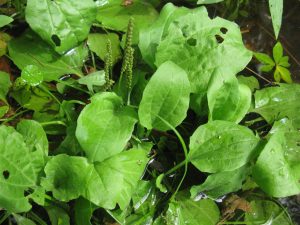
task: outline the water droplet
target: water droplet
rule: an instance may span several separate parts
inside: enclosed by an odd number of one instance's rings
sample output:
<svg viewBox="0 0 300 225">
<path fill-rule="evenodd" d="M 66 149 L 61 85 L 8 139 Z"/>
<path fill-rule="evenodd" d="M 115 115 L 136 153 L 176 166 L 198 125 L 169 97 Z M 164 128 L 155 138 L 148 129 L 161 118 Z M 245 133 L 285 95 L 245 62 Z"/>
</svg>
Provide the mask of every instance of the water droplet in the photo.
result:
<svg viewBox="0 0 300 225">
<path fill-rule="evenodd" d="M 218 139 L 221 139 L 223 137 L 220 135 L 219 134 Z"/>
</svg>

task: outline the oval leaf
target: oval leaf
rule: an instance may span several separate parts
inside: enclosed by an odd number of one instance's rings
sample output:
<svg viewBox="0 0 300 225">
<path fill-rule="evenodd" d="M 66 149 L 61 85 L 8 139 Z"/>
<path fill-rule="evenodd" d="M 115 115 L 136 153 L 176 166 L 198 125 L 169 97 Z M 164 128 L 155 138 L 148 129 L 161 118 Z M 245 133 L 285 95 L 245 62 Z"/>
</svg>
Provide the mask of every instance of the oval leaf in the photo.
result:
<svg viewBox="0 0 300 225">
<path fill-rule="evenodd" d="M 258 138 L 256 138 L 251 130 L 247 128 L 231 122 L 221 121 L 212 121 L 198 128 L 190 138 L 190 150 L 189 154 L 190 160 L 194 166 L 196 166 L 200 171 L 213 173 L 218 172 L 230 171 L 238 168 L 246 164 L 251 158 L 255 152 L 255 149 L 258 143 Z"/>
<path fill-rule="evenodd" d="M 144 91 L 142 99 L 140 104 L 138 113 L 141 124 L 148 129 L 168 130 L 172 129 L 164 123 L 160 118 L 161 117 L 169 123 L 174 127 L 178 126 L 182 122 L 186 116 L 187 111 L 189 106 L 190 84 L 185 71 L 172 62 L 168 61 L 161 65 L 155 73 L 151 78 Z"/>
<path fill-rule="evenodd" d="M 83 109 L 78 119 L 78 124 L 76 130 L 76 136 L 79 142 L 90 161 L 101 161 L 122 151 L 130 138 L 134 128 L 134 126 L 137 121 L 136 117 L 137 117 L 136 113 L 132 108 L 123 106 L 122 99 L 113 93 L 106 92 L 95 95 L 91 98 L 91 103 Z"/>
</svg>

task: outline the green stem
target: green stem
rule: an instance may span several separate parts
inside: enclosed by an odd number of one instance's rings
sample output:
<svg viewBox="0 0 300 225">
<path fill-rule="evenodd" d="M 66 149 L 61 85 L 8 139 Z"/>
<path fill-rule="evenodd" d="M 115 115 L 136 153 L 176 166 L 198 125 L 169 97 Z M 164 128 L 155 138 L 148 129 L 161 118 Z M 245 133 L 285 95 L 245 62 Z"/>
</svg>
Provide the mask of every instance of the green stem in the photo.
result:
<svg viewBox="0 0 300 225">
<path fill-rule="evenodd" d="M 188 152 L 186 145 L 182 137 L 176 129 L 175 127 L 174 127 L 167 121 L 158 115 L 156 115 L 157 117 L 169 127 L 171 128 L 176 135 L 180 142 L 182 146 L 184 153 L 185 157 L 184 166 L 184 173 L 180 182 L 176 189 L 171 198 L 171 200 L 175 197 L 181 186 L 186 176 L 187 172 L 189 159 Z"/>
<path fill-rule="evenodd" d="M 64 122 L 60 121 L 48 121 L 50 122 L 45 122 L 39 123 L 43 126 L 56 125 L 60 125 L 67 126 Z"/>
<path fill-rule="evenodd" d="M 29 217 L 36 222 L 41 225 L 46 225 L 48 224 L 44 221 L 37 215 L 33 212 L 31 212 L 33 211 L 29 212 Z"/>
<path fill-rule="evenodd" d="M 173 167 L 164 174 L 167 175 L 168 175 L 174 172 L 180 168 L 184 166 L 185 166 L 186 162 L 186 160 L 185 160 L 181 162 L 180 163 Z"/>
<path fill-rule="evenodd" d="M 49 95 L 59 104 L 61 108 L 65 113 L 68 121 L 71 121 L 71 118 L 68 112 L 63 108 L 61 103 L 54 94 L 51 93 L 47 88 L 48 87 L 46 87 L 42 84 L 40 84 L 39 87 L 40 89 Z"/>
<path fill-rule="evenodd" d="M 20 115 L 24 113 L 30 111 L 27 109 L 25 110 L 24 110 L 20 112 L 15 114 L 11 117 L 4 119 L 0 119 L 0 121 L 4 121 L 1 125 L 7 124 L 6 123 L 11 121 Z"/>
<path fill-rule="evenodd" d="M 3 216 L 0 220 L 0 224 L 1 224 L 10 216 L 10 212 L 9 214 L 6 210 Z"/>
</svg>

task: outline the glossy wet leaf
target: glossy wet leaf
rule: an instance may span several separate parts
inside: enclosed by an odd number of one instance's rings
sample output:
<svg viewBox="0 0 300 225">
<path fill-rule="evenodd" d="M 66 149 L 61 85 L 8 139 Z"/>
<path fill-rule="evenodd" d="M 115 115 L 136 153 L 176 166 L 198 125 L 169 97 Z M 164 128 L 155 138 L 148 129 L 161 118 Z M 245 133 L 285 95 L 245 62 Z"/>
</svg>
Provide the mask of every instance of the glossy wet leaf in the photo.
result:
<svg viewBox="0 0 300 225">
<path fill-rule="evenodd" d="M 193 165 L 197 167 L 200 171 L 213 173 L 217 172 L 232 171 L 246 164 L 255 155 L 258 142 L 258 138 L 254 136 L 253 132 L 249 129 L 231 122 L 221 121 L 212 121 L 199 127 L 190 138 L 190 142 L 189 149 L 190 147 L 189 158 Z"/>
<path fill-rule="evenodd" d="M 24 192 L 31 188 L 35 187 L 38 177 L 38 172 L 41 170 L 40 163 L 43 159 L 40 157 L 35 157 L 35 154 L 27 147 L 21 134 L 15 131 L 12 127 L 0 126 L 0 157 L 1 161 L 0 168 L 0 179 L 1 183 L 0 198 L 0 206 L 3 207 L 9 211 L 14 213 L 23 212 L 29 211 L 31 207 L 30 203 L 28 202 L 28 198 L 24 196 Z"/>
<path fill-rule="evenodd" d="M 235 23 L 219 18 L 210 19 L 206 10 L 203 6 L 195 9 L 191 9 L 186 13 L 173 19 L 163 34 L 161 41 L 158 46 L 155 58 L 155 65 L 158 66 L 168 60 L 172 61 L 184 69 L 187 73 L 191 84 L 192 93 L 199 93 L 206 92 L 210 78 L 215 74 L 235 74 L 244 69 L 252 57 L 252 53 L 244 47 L 239 27 Z"/>
<path fill-rule="evenodd" d="M 284 197 L 294 195 L 300 193 L 300 182 L 299 184 L 300 176 L 300 162 L 299 155 L 300 149 L 297 145 L 300 140 L 299 131 L 293 129 L 288 127 L 288 125 L 281 125 L 280 122 L 276 122 L 273 128 L 275 131 L 271 130 L 272 134 L 267 144 L 259 156 L 255 165 L 253 169 L 253 176 L 255 181 L 260 187 L 264 191 L 271 196 L 276 197 Z"/>
<path fill-rule="evenodd" d="M 226 74 L 216 74 L 212 76 L 208 90 L 207 96 L 210 113 L 210 119 L 215 120 L 224 120 L 239 123 L 247 113 L 251 103 L 251 90 L 245 85 L 240 84 L 235 76 L 229 76 Z"/>
<path fill-rule="evenodd" d="M 59 53 L 64 53 L 80 44 L 88 35 L 90 28 L 96 17 L 96 4 L 91 0 L 80 1 L 82 0 L 59 0 L 54 1 L 48 0 L 28 0 L 26 10 L 26 21 L 29 23 L 30 27 Z"/>
<path fill-rule="evenodd" d="M 9 50 L 9 54 L 12 60 L 21 70 L 30 65 L 34 65 L 38 67 L 44 76 L 44 80 L 47 81 L 58 80 L 62 75 L 69 74 L 75 74 L 81 76 L 82 74 L 81 69 L 86 58 L 88 54 L 87 47 L 80 45 L 74 48 L 63 55 L 62 56 L 58 54 L 46 43 L 40 39 L 37 35 L 32 32 L 25 32 L 20 38 L 16 38 L 9 42 L 8 48 Z"/>
<path fill-rule="evenodd" d="M 271 14 L 273 27 L 276 39 L 277 39 L 279 34 L 282 22 L 283 6 L 283 0 L 269 0 L 269 7 Z"/>
<path fill-rule="evenodd" d="M 289 225 L 293 224 L 290 220 L 286 213 L 284 209 L 274 202 L 273 201 L 256 199 L 256 200 L 251 201 L 250 205 L 251 207 L 251 211 L 245 213 L 245 221 L 246 223 L 261 224 L 284 225 Z"/>
<path fill-rule="evenodd" d="M 0 72 L 0 100 L 5 101 L 3 102 L 7 102 L 6 100 L 6 96 L 8 92 L 11 85 L 10 77 L 8 73 L 1 71 Z"/>
<path fill-rule="evenodd" d="M 220 213 L 218 208 L 215 202 L 209 199 L 206 199 L 198 201 L 194 201 L 188 198 L 183 198 L 178 200 L 175 200 L 169 204 L 168 210 L 166 214 L 167 225 L 196 225 L 194 224 L 201 225 L 215 225 L 219 220 Z"/>
<path fill-rule="evenodd" d="M 88 162 L 86 158 L 82 157 L 69 156 L 62 154 L 53 157 L 48 163 L 45 168 L 46 177 L 41 184 L 49 191 L 53 192 L 54 197 L 62 201 L 68 201 L 82 196 L 97 205 L 101 207 L 112 209 L 118 204 L 123 209 L 128 205 L 137 183 L 144 171 L 147 161 L 147 153 L 143 150 L 132 149 L 118 154 L 103 161 L 92 164 Z"/>
<path fill-rule="evenodd" d="M 83 109 L 77 121 L 76 136 L 80 144 L 90 161 L 94 162 L 97 161 L 101 161 L 122 151 L 123 151 L 133 132 L 134 126 L 137 121 L 137 116 L 134 109 L 123 105 L 122 99 L 113 93 L 107 92 L 94 95 L 91 99 L 91 103 Z"/>
<path fill-rule="evenodd" d="M 40 70 L 38 66 L 34 65 L 27 65 L 22 71 L 21 76 L 22 80 L 26 83 L 31 86 L 37 86 L 43 82 L 43 74 Z"/>
<path fill-rule="evenodd" d="M 300 99 L 300 84 L 279 84 L 279 86 L 265 88 L 255 92 L 255 108 L 253 111 L 260 114 L 267 122 L 271 124 L 275 121 L 279 120 L 286 117 L 290 119 L 293 124 L 295 128 L 300 128 L 300 118 L 299 113 L 300 107 L 299 103 Z"/>
<path fill-rule="evenodd" d="M 126 6 L 121 3 L 120 1 L 116 0 L 110 0 L 106 4 L 99 8 L 97 16 L 97 20 L 106 28 L 119 31 L 126 31 L 127 29 L 128 22 L 131 16 L 134 20 L 133 43 L 137 44 L 139 39 L 138 38 L 139 30 L 147 27 L 151 25 L 157 18 L 158 14 L 154 7 L 147 1 L 143 0 L 137 0 Z"/>
<path fill-rule="evenodd" d="M 118 35 L 114 33 L 103 34 L 97 33 L 93 33 L 88 35 L 88 38 L 87 43 L 91 51 L 93 51 L 98 57 L 104 61 L 107 53 L 107 42 L 109 41 L 111 42 L 112 58 L 113 63 L 116 63 L 121 57 L 122 56 L 120 46 L 120 41 Z"/>
<path fill-rule="evenodd" d="M 143 93 L 143 96 L 140 104 L 138 113 L 141 124 L 148 129 L 169 130 L 172 128 L 168 126 L 159 118 L 164 119 L 174 127 L 178 126 L 182 122 L 186 116 L 189 104 L 190 86 L 189 81 L 185 72 L 185 71 L 172 62 L 168 61 L 161 65 L 151 78 L 146 87 Z"/>
<path fill-rule="evenodd" d="M 226 194 L 237 191 L 242 188 L 242 183 L 246 177 L 247 173 L 247 167 L 245 166 L 232 171 L 221 172 L 209 175 L 203 184 L 195 186 L 192 186 L 191 191 L 190 189 L 191 195 L 191 197 L 194 198 L 199 194 L 202 192 L 206 194 L 208 196 L 214 199 L 221 197 Z"/>
</svg>

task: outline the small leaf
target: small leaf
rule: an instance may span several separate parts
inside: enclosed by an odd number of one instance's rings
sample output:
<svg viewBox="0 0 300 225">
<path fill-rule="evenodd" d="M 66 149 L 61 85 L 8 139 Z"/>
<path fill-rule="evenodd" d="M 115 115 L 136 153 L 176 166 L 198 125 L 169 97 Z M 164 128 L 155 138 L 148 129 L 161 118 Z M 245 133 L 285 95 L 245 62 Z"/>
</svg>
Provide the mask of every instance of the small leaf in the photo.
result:
<svg viewBox="0 0 300 225">
<path fill-rule="evenodd" d="M 0 15 L 0 28 L 1 28 L 11 23 L 12 21 L 13 23 L 13 19 L 11 17 L 4 15 Z"/>
<path fill-rule="evenodd" d="M 273 27 L 276 39 L 277 39 L 280 31 L 282 21 L 283 7 L 283 0 L 269 0 L 269 7 L 271 14 Z"/>
<path fill-rule="evenodd" d="M 68 214 L 65 209 L 62 208 L 53 204 L 51 205 L 45 207 L 45 208 L 49 216 L 49 218 L 51 222 L 51 224 L 56 225 L 70 225 L 70 219 Z"/>
<path fill-rule="evenodd" d="M 272 65 L 274 66 L 275 64 L 273 60 L 269 55 L 262 53 L 254 53 L 255 58 L 260 62 L 267 65 Z"/>
<path fill-rule="evenodd" d="M 7 100 L 6 102 L 6 96 L 8 92 L 10 87 L 11 87 L 11 83 L 9 74 L 5 72 L 1 71 L 0 72 L 0 100 L 4 101 L 6 104 Z"/>
<path fill-rule="evenodd" d="M 94 92 L 93 86 L 97 86 L 100 87 L 104 85 L 106 83 L 105 78 L 105 74 L 104 70 L 100 70 L 102 71 L 97 71 L 89 74 L 85 76 L 80 78 L 78 81 L 79 84 L 82 84 L 87 86 L 89 91 L 92 93 Z"/>
<path fill-rule="evenodd" d="M 165 175 L 166 174 L 160 174 L 156 179 L 156 186 L 161 192 L 165 193 L 167 192 L 167 188 L 162 184 L 163 179 Z"/>
<path fill-rule="evenodd" d="M 245 223 L 250 224 L 262 224 L 283 225 L 289 225 L 293 224 L 286 212 L 284 208 L 280 207 L 277 203 L 273 202 L 273 201 L 256 199 L 250 202 L 251 211 L 245 213 Z"/>
<path fill-rule="evenodd" d="M 257 79 L 253 76 L 246 76 L 240 75 L 237 77 L 240 84 L 242 84 L 246 85 L 250 88 L 252 93 L 254 93 L 256 89 L 257 90 L 260 89 L 260 85 Z"/>
<path fill-rule="evenodd" d="M 291 74 L 289 70 L 284 67 L 280 66 L 277 66 L 276 69 L 280 74 L 281 79 L 285 81 L 287 83 L 293 83 L 292 79 L 291 78 Z"/>
<path fill-rule="evenodd" d="M 289 58 L 288 56 L 282 56 L 284 57 L 280 58 L 280 60 L 278 64 L 279 65 L 284 67 L 288 67 L 286 68 L 290 67 Z"/>
<path fill-rule="evenodd" d="M 277 42 L 273 49 L 273 57 L 275 61 L 276 64 L 279 64 L 280 61 L 283 56 L 283 48 L 280 42 Z"/>
<path fill-rule="evenodd" d="M 258 138 L 254 136 L 253 132 L 249 129 L 231 122 L 221 121 L 212 121 L 199 127 L 190 138 L 190 146 L 189 159 L 196 168 L 203 172 L 209 172 L 211 173 L 235 170 L 249 162 L 256 153 L 256 147 L 258 143 Z"/>
<path fill-rule="evenodd" d="M 167 61 L 161 65 L 155 73 L 151 78 L 146 87 L 143 93 L 143 96 L 140 104 L 138 113 L 141 124 L 148 129 L 169 130 L 172 129 L 164 123 L 159 117 L 162 118 L 175 127 L 179 125 L 183 121 L 186 116 L 189 104 L 190 86 L 187 76 L 186 72 L 171 61 Z"/>
<path fill-rule="evenodd" d="M 22 70 L 21 77 L 25 83 L 29 84 L 31 86 L 37 86 L 43 82 L 43 74 L 40 70 L 36 65 L 28 65 Z"/>
<path fill-rule="evenodd" d="M 137 116 L 135 110 L 127 106 L 123 106 L 122 99 L 113 93 L 106 92 L 94 95 L 91 99 L 91 103 L 84 108 L 80 114 L 77 123 L 76 136 L 80 144 L 90 161 L 94 162 L 97 161 L 101 161 L 123 151 L 128 141 L 131 137 L 135 124 L 137 121 Z"/>
<path fill-rule="evenodd" d="M 264 66 L 260 66 L 259 69 L 261 72 L 269 72 L 273 70 L 274 66 L 275 65 L 262 65 Z"/>
<path fill-rule="evenodd" d="M 274 79 L 278 84 L 281 80 L 281 75 L 278 69 L 277 68 L 276 66 L 276 70 L 274 72 Z"/>
</svg>

